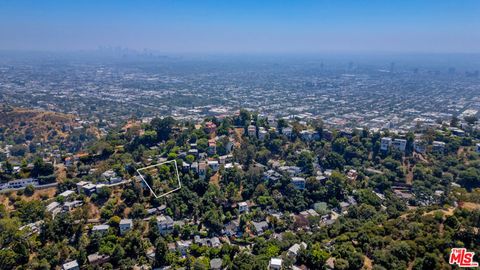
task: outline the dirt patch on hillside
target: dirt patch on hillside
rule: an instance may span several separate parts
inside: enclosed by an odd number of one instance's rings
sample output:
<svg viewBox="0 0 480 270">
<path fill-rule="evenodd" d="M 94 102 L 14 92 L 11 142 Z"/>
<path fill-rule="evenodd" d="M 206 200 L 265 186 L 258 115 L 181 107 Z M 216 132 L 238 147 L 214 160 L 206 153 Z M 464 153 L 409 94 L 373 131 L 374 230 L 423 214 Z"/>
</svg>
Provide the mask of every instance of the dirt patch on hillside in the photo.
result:
<svg viewBox="0 0 480 270">
<path fill-rule="evenodd" d="M 220 175 L 219 172 L 216 172 L 210 179 L 210 183 L 216 185 L 218 188 L 219 186 Z"/>
<path fill-rule="evenodd" d="M 480 210 L 480 205 L 479 203 L 467 202 L 462 202 L 460 206 L 460 208 L 464 209 L 473 210 Z"/>
</svg>

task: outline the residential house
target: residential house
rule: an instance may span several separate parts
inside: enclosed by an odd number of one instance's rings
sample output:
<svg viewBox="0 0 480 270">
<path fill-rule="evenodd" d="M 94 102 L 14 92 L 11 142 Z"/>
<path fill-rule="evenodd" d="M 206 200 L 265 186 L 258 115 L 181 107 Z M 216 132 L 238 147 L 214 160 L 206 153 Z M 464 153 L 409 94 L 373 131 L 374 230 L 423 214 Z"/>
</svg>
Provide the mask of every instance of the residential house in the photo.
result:
<svg viewBox="0 0 480 270">
<path fill-rule="evenodd" d="M 301 139 L 306 141 L 310 141 L 314 139 L 314 134 L 315 132 L 311 130 L 302 130 L 301 132 L 300 130 L 300 135 Z"/>
<path fill-rule="evenodd" d="M 61 204 L 57 202 L 53 202 L 49 204 L 46 207 L 46 211 L 52 214 L 53 215 L 55 215 L 61 211 L 60 205 Z"/>
<path fill-rule="evenodd" d="M 452 132 L 455 136 L 464 137 L 465 135 L 465 131 L 462 130 L 457 128 L 450 128 Z"/>
<path fill-rule="evenodd" d="M 205 124 L 205 131 L 210 134 L 216 132 L 217 126 L 216 124 L 210 121 L 206 123 Z"/>
<path fill-rule="evenodd" d="M 132 219 L 121 219 L 119 226 L 120 234 L 123 235 L 129 230 L 133 227 L 133 223 Z"/>
<path fill-rule="evenodd" d="M 95 233 L 99 233 L 97 234 L 103 235 L 107 233 L 108 233 L 108 231 L 110 227 L 110 226 L 106 224 L 101 224 L 103 225 L 97 225 L 93 226 L 92 231 L 90 231 L 94 234 Z"/>
<path fill-rule="evenodd" d="M 390 148 L 388 147 L 392 147 L 400 151 L 404 152 L 406 148 L 406 143 L 408 142 L 404 139 L 393 139 L 389 137 L 383 137 L 381 140 L 381 145 L 380 149 L 383 151 L 386 151 Z"/>
<path fill-rule="evenodd" d="M 242 236 L 242 232 L 240 231 L 239 222 L 238 220 L 233 220 L 224 226 L 224 229 L 222 229 L 222 233 L 227 236 L 229 237 L 238 236 L 236 237 L 240 237 Z"/>
<path fill-rule="evenodd" d="M 404 152 L 406 148 L 406 143 L 408 142 L 404 139 L 394 139 L 392 142 L 391 146 L 397 149 L 402 152 Z"/>
<path fill-rule="evenodd" d="M 330 257 L 330 259 L 329 257 L 325 263 L 325 268 L 329 270 L 331 270 L 335 269 L 335 263 L 336 259 L 334 257 Z"/>
<path fill-rule="evenodd" d="M 33 178 L 27 178 L 23 179 L 19 179 L 10 181 L 7 183 L 9 185 L 5 188 L 12 189 L 17 189 L 24 188 L 28 185 L 38 186 L 39 184 L 38 180 Z"/>
<path fill-rule="evenodd" d="M 188 252 L 188 250 L 192 244 L 192 241 L 190 240 L 180 240 L 176 242 L 176 246 L 177 250 L 181 253 L 182 256 L 186 256 Z"/>
<path fill-rule="evenodd" d="M 437 141 L 433 141 L 432 146 L 432 151 L 434 152 L 443 153 L 445 149 L 445 144 L 446 146 L 445 142 Z"/>
<path fill-rule="evenodd" d="M 190 170 L 196 173 L 197 173 L 199 172 L 198 167 L 198 162 L 193 162 L 190 167 Z"/>
<path fill-rule="evenodd" d="M 280 258 L 271 258 L 269 264 L 268 269 L 271 270 L 281 270 L 282 268 L 282 259 Z"/>
<path fill-rule="evenodd" d="M 352 169 L 350 169 L 347 173 L 347 178 L 351 181 L 349 182 L 353 182 L 356 181 L 356 180 L 358 176 L 358 172 L 356 170 Z"/>
<path fill-rule="evenodd" d="M 296 258 L 302 248 L 305 249 L 307 248 L 307 244 L 303 242 L 302 242 L 299 244 L 297 243 L 290 247 L 287 252 L 287 256 L 293 259 L 297 259 Z"/>
<path fill-rule="evenodd" d="M 218 258 L 215 258 L 210 260 L 210 269 L 213 270 L 221 270 L 222 268 L 223 263 L 222 259 Z"/>
<path fill-rule="evenodd" d="M 249 211 L 249 207 L 247 202 L 242 202 L 238 203 L 238 209 L 239 213 L 247 212 Z"/>
<path fill-rule="evenodd" d="M 258 222 L 252 221 L 252 224 L 255 229 L 256 235 L 262 235 L 267 229 L 268 231 L 269 226 L 267 222 L 266 221 L 262 221 Z"/>
<path fill-rule="evenodd" d="M 101 176 L 102 176 L 102 178 L 106 181 L 110 181 L 110 179 L 115 177 L 117 176 L 116 173 L 112 170 L 108 170 L 104 172 L 103 172 Z"/>
<path fill-rule="evenodd" d="M 414 150 L 419 153 L 425 153 L 426 151 L 426 142 L 422 140 L 418 140 L 418 139 L 414 141 Z"/>
<path fill-rule="evenodd" d="M 215 160 L 208 160 L 207 162 L 209 166 L 212 170 L 216 172 L 217 170 L 218 172 L 220 165 L 219 167 L 219 162 Z"/>
<path fill-rule="evenodd" d="M 80 270 L 80 268 L 78 263 L 75 259 L 74 261 L 71 261 L 66 263 L 62 265 L 62 270 Z"/>
<path fill-rule="evenodd" d="M 71 190 L 67 190 L 63 192 L 58 195 L 59 196 L 61 196 L 65 198 L 66 199 L 70 197 L 71 195 L 75 194 L 75 191 Z"/>
<path fill-rule="evenodd" d="M 212 139 L 208 141 L 208 146 L 207 153 L 210 155 L 215 155 L 216 153 L 216 140 L 214 139 Z"/>
<path fill-rule="evenodd" d="M 392 140 L 390 137 L 383 137 L 381 140 L 381 144 L 380 149 L 383 151 L 387 151 L 389 148 L 391 144 Z"/>
<path fill-rule="evenodd" d="M 205 179 L 207 172 L 207 163 L 204 161 L 200 162 L 199 161 L 198 168 L 198 172 L 199 176 L 201 179 Z"/>
<path fill-rule="evenodd" d="M 262 126 L 259 130 L 258 135 L 259 140 L 263 141 L 263 139 L 264 141 L 268 133 Z"/>
<path fill-rule="evenodd" d="M 83 191 L 85 194 L 85 195 L 89 196 L 94 193 L 96 192 L 97 187 L 96 185 L 91 183 L 91 182 L 82 181 L 78 183 L 77 184 L 77 190 L 79 193 Z"/>
<path fill-rule="evenodd" d="M 194 155 L 192 156 L 198 157 L 199 151 L 198 153 L 198 149 L 190 149 L 188 152 L 189 155 Z"/>
<path fill-rule="evenodd" d="M 27 229 L 27 235 L 29 236 L 33 234 L 38 233 L 41 231 L 41 226 L 43 225 L 44 221 L 42 220 L 32 223 L 30 223 L 20 227 L 19 230 L 22 231 L 26 229 Z"/>
<path fill-rule="evenodd" d="M 290 127 L 286 127 L 282 129 L 282 134 L 289 138 L 291 137 L 293 133 L 293 129 Z"/>
<path fill-rule="evenodd" d="M 77 192 L 78 193 L 80 194 L 83 189 L 83 187 L 89 183 L 91 182 L 83 181 L 79 181 L 77 184 L 76 182 Z"/>
<path fill-rule="evenodd" d="M 294 176 L 295 176 L 301 173 L 301 168 L 297 166 L 282 166 L 278 168 L 278 169 L 283 172 L 287 172 L 289 175 Z"/>
<path fill-rule="evenodd" d="M 71 211 L 73 209 L 83 205 L 83 201 L 77 200 L 76 200 L 69 202 L 65 202 L 63 206 L 63 210 L 66 211 Z"/>
<path fill-rule="evenodd" d="M 109 261 L 110 260 L 110 256 L 102 254 L 101 256 L 99 253 L 95 253 L 87 256 L 88 262 L 92 265 L 100 265 Z"/>
<path fill-rule="evenodd" d="M 233 150 L 234 144 L 235 142 L 233 138 L 229 138 L 229 140 L 225 146 L 226 150 L 227 153 L 231 153 Z"/>
<path fill-rule="evenodd" d="M 190 164 L 186 162 L 182 162 L 182 172 L 186 173 L 187 172 L 190 170 L 190 166 L 192 166 Z"/>
<path fill-rule="evenodd" d="M 282 175 L 274 170 L 270 169 L 270 170 L 264 172 L 263 176 L 264 180 L 268 181 L 269 182 L 276 182 L 281 179 Z"/>
<path fill-rule="evenodd" d="M 249 137 L 256 137 L 256 127 L 253 125 L 249 125 L 247 129 L 247 133 Z"/>
<path fill-rule="evenodd" d="M 277 120 L 274 118 L 276 117 L 268 116 L 268 125 L 269 127 L 273 127 L 276 128 L 277 126 Z"/>
<path fill-rule="evenodd" d="M 165 215 L 162 215 L 157 217 L 157 225 L 159 232 L 161 235 L 165 235 L 170 233 L 173 232 L 173 227 L 174 223 L 173 219 L 169 216 Z"/>
<path fill-rule="evenodd" d="M 295 188 L 295 189 L 300 190 L 301 190 L 305 189 L 305 185 L 306 181 L 305 178 L 301 177 L 292 177 L 292 179 L 291 181 Z"/>
<path fill-rule="evenodd" d="M 220 247 L 221 245 L 220 239 L 218 237 L 206 238 L 202 238 L 198 235 L 197 234 L 194 238 L 194 243 L 200 246 L 216 247 Z"/>
</svg>

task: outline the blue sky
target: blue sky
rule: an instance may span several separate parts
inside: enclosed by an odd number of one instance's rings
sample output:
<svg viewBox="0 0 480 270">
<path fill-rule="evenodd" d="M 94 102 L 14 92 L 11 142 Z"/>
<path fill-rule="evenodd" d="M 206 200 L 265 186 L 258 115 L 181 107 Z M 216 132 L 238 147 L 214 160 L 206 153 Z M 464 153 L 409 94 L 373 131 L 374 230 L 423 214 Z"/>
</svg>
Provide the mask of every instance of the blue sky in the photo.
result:
<svg viewBox="0 0 480 270">
<path fill-rule="evenodd" d="M 277 53 L 368 52 L 480 52 L 480 0 L 316 0 L 264 0 L 228 0 L 218 1 L 200 0 L 126 1 L 88 0 L 28 1 L 18 0 L 12 1 L 0 0 L 0 50 L 64 50 L 95 49 L 101 46 L 120 46 L 138 50 L 149 49 L 169 53 L 195 52 L 218 53 Z"/>
</svg>

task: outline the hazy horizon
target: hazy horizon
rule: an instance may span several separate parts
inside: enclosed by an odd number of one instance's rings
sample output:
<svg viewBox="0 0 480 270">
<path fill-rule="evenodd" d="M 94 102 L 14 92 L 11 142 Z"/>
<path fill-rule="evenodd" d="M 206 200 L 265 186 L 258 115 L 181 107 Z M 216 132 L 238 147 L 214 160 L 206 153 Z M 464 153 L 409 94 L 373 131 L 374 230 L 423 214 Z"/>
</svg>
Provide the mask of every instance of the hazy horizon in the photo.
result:
<svg viewBox="0 0 480 270">
<path fill-rule="evenodd" d="M 88 51 L 103 47 L 122 47 L 140 51 L 146 50 L 167 54 L 183 54 L 187 53 L 206 54 L 265 54 L 386 53 L 480 53 L 480 2 L 471 0 L 459 1 L 448 0 L 442 1 L 427 0 L 423 1 L 354 1 L 350 0 L 338 1 L 169 1 L 152 2 L 142 1 L 20 1 L 0 1 L 0 51 Z"/>
</svg>

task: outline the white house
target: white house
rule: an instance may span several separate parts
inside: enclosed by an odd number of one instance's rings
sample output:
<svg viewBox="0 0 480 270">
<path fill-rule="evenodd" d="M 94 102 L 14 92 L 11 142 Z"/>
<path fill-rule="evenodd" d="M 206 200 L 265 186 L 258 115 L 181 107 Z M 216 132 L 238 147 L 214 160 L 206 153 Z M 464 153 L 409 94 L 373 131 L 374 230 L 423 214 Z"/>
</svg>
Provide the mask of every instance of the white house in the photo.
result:
<svg viewBox="0 0 480 270">
<path fill-rule="evenodd" d="M 426 151 L 426 142 L 422 140 L 415 140 L 414 143 L 414 150 L 419 153 L 425 153 Z"/>
<path fill-rule="evenodd" d="M 290 137 L 291 137 L 293 133 L 293 129 L 290 127 L 286 127 L 282 129 L 282 132 L 285 136 Z"/>
<path fill-rule="evenodd" d="M 70 202 L 65 202 L 62 208 L 63 208 L 64 211 L 70 211 L 75 208 L 80 206 L 83 205 L 83 202 L 79 200 L 75 200 Z"/>
<path fill-rule="evenodd" d="M 63 263 L 62 270 L 80 270 L 78 262 L 75 260 L 73 261 L 68 262 L 64 264 Z"/>
<path fill-rule="evenodd" d="M 433 141 L 432 146 L 432 151 L 437 152 L 444 152 L 445 148 L 445 142 L 437 141 Z"/>
<path fill-rule="evenodd" d="M 192 241 L 190 240 L 180 240 L 176 242 L 176 246 L 178 251 L 183 255 L 181 256 L 186 256 L 188 251 L 188 250 L 192 244 Z"/>
<path fill-rule="evenodd" d="M 262 126 L 259 130 L 258 135 L 259 140 L 263 140 L 261 141 L 265 140 L 266 137 L 268 133 Z"/>
<path fill-rule="evenodd" d="M 210 260 L 210 269 L 213 270 L 220 270 L 222 269 L 222 265 L 223 263 L 222 259 L 218 258 L 213 258 L 215 259 Z"/>
<path fill-rule="evenodd" d="M 390 146 L 395 148 L 399 150 L 400 151 L 404 152 L 406 148 L 406 143 L 408 142 L 404 139 L 393 139 L 389 137 L 383 137 L 381 140 L 381 145 L 380 149 L 383 151 L 387 151 L 388 150 Z"/>
<path fill-rule="evenodd" d="M 249 125 L 247 129 L 247 132 L 248 136 L 252 137 L 256 137 L 256 127 L 253 125 Z"/>
<path fill-rule="evenodd" d="M 291 181 L 295 188 L 295 189 L 300 190 L 306 189 L 305 188 L 305 182 L 306 182 L 305 178 L 301 177 L 292 177 L 292 179 Z"/>
<path fill-rule="evenodd" d="M 103 225 L 99 225 L 93 226 L 92 231 L 92 233 L 98 233 L 102 235 L 107 233 L 109 228 L 110 228 L 110 226 L 105 224 L 101 224 Z"/>
<path fill-rule="evenodd" d="M 23 188 L 27 186 L 27 185 L 31 185 L 35 186 L 39 185 L 39 183 L 37 179 L 31 178 L 28 178 L 24 179 L 20 179 L 9 181 L 8 184 L 7 188 L 10 189 L 14 189 Z"/>
<path fill-rule="evenodd" d="M 65 198 L 67 198 L 76 193 L 72 190 L 67 190 L 63 192 L 58 195 L 61 196 Z"/>
<path fill-rule="evenodd" d="M 282 268 L 282 259 L 280 258 L 271 258 L 270 262 L 269 263 L 268 269 L 271 270 L 281 270 Z"/>
<path fill-rule="evenodd" d="M 51 213 L 53 214 L 58 208 L 59 210 L 60 204 L 60 203 L 54 201 L 54 202 L 51 203 L 46 206 L 46 211 Z"/>
<path fill-rule="evenodd" d="M 123 235 L 129 230 L 133 227 L 133 223 L 132 219 L 122 219 L 119 224 L 119 226 L 120 234 Z"/>
<path fill-rule="evenodd" d="M 238 207 L 239 213 L 247 212 L 249 211 L 249 207 L 247 202 L 240 202 L 239 204 L 238 202 Z"/>
<path fill-rule="evenodd" d="M 268 116 L 268 125 L 271 127 L 275 127 L 275 128 L 277 127 L 277 123 L 276 118 L 272 116 Z"/>
<path fill-rule="evenodd" d="M 394 139 L 392 142 L 392 147 L 393 147 L 403 152 L 404 152 L 406 148 L 406 144 L 408 142 L 404 139 Z"/>
<path fill-rule="evenodd" d="M 297 256 L 299 252 L 302 248 L 305 249 L 307 248 L 307 244 L 303 242 L 302 242 L 299 244 L 297 243 L 292 246 L 288 249 L 287 254 L 290 258 L 295 259 Z"/>
<path fill-rule="evenodd" d="M 173 227 L 174 223 L 173 219 L 169 216 L 163 215 L 159 216 L 157 216 L 157 225 L 159 232 L 161 235 L 165 235 L 170 233 L 173 232 Z"/>
<path fill-rule="evenodd" d="M 207 162 L 210 168 L 214 171 L 218 171 L 219 167 L 219 162 L 215 160 L 210 160 Z"/>
<path fill-rule="evenodd" d="M 387 151 L 391 144 L 392 140 L 390 137 L 385 137 L 381 139 L 381 145 L 380 149 L 383 151 Z"/>
</svg>

